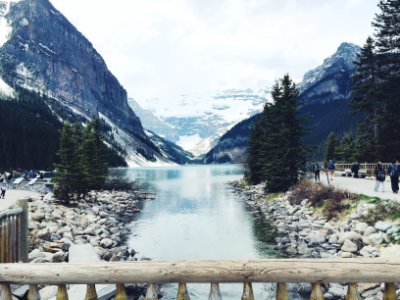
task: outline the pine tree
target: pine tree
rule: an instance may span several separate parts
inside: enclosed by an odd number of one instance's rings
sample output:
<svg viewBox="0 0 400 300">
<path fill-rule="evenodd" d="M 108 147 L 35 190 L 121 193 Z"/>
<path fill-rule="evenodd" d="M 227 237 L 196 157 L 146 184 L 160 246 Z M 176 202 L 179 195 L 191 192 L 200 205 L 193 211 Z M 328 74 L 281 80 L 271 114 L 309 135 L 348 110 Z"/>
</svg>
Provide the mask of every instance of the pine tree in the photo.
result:
<svg viewBox="0 0 400 300">
<path fill-rule="evenodd" d="M 98 116 L 93 121 L 89 123 L 85 129 L 84 134 L 83 140 L 79 148 L 80 158 L 80 165 L 83 171 L 84 177 L 84 181 L 86 185 L 86 190 L 97 189 L 101 189 L 104 185 L 107 175 L 108 171 L 108 167 L 105 148 L 106 147 L 102 141 L 100 123 Z"/>
<path fill-rule="evenodd" d="M 257 124 L 254 128 L 250 141 L 248 151 L 249 155 L 247 163 L 249 178 L 254 183 L 266 181 L 265 189 L 269 192 L 285 191 L 298 181 L 298 173 L 305 161 L 306 148 L 300 143 L 304 133 L 302 122 L 298 115 L 298 109 L 299 105 L 297 88 L 288 75 L 284 75 L 286 76 L 273 86 L 272 93 L 273 103 L 265 106 L 262 119 Z"/>
<path fill-rule="evenodd" d="M 375 28 L 376 50 L 379 66 L 379 85 L 378 89 L 381 93 L 381 99 L 383 106 L 379 121 L 379 134 L 377 143 L 378 153 L 381 159 L 390 160 L 394 157 L 400 157 L 400 139 L 396 138 L 400 135 L 400 120 L 397 112 L 400 105 L 400 11 L 400 0 L 380 0 L 378 6 L 381 12 L 376 15 L 373 24 Z"/>
<path fill-rule="evenodd" d="M 74 139 L 72 126 L 68 123 L 64 123 L 61 134 L 60 143 L 60 147 L 57 153 L 59 161 L 55 166 L 56 168 L 56 172 L 53 180 L 55 184 L 54 195 L 60 200 L 68 204 L 76 192 L 76 187 L 82 179 L 81 173 L 80 173 L 76 156 L 77 149 L 77 145 Z"/>
<path fill-rule="evenodd" d="M 341 140 L 340 145 L 337 147 L 336 152 L 337 154 L 335 159 L 342 162 L 347 163 L 354 161 L 355 157 L 355 147 L 353 135 L 350 133 L 345 133 L 345 134 Z"/>
<path fill-rule="evenodd" d="M 337 149 L 339 145 L 339 140 L 337 136 L 334 132 L 331 132 L 328 136 L 326 141 L 325 146 L 324 160 L 326 161 L 333 160 L 337 160 Z"/>
</svg>

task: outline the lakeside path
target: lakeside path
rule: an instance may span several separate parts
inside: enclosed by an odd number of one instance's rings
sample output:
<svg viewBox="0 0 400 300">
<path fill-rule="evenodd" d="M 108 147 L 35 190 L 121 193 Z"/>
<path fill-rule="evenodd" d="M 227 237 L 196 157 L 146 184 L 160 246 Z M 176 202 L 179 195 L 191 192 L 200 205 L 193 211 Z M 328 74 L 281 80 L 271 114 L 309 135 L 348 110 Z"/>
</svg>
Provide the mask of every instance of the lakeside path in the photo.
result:
<svg viewBox="0 0 400 300">
<path fill-rule="evenodd" d="M 40 195 L 41 194 L 32 191 L 8 189 L 6 192 L 5 199 L 0 199 L 0 211 L 6 210 L 7 209 L 16 203 L 16 201 L 27 198 L 28 197 L 39 197 Z"/>
<path fill-rule="evenodd" d="M 331 182 L 331 184 L 337 188 L 351 192 L 351 193 L 362 194 L 373 197 L 378 197 L 382 199 L 388 199 L 393 200 L 400 201 L 400 194 L 394 194 L 391 189 L 391 183 L 388 177 L 384 184 L 384 192 L 375 192 L 374 190 L 375 184 L 375 180 L 358 178 L 358 179 L 353 178 L 349 177 L 345 177 L 335 176 Z M 321 173 L 321 183 L 327 186 L 327 181 L 325 173 Z"/>
</svg>

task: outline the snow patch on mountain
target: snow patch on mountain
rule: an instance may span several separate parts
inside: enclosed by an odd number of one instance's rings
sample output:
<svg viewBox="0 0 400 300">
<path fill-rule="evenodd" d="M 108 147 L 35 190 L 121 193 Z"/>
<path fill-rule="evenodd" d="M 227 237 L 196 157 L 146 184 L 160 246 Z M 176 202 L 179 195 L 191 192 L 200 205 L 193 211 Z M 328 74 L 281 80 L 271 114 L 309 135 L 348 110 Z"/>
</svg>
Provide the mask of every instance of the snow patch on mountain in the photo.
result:
<svg viewBox="0 0 400 300">
<path fill-rule="evenodd" d="M 6 18 L 10 10 L 11 3 L 15 3 L 21 1 L 19 0 L 9 0 L 5 1 L 0 1 L 0 47 L 2 47 L 9 39 L 11 35 L 13 29 L 7 18 Z"/>
<path fill-rule="evenodd" d="M 144 100 L 137 100 L 140 106 L 146 110 L 151 111 L 153 115 L 173 129 L 170 134 L 166 135 L 165 132 L 161 132 L 161 128 L 150 129 L 159 135 L 163 136 L 187 150 L 198 156 L 208 152 L 215 144 L 220 136 L 237 123 L 253 115 L 262 111 L 266 102 L 266 91 L 263 90 L 255 91 L 251 89 L 230 89 L 222 91 L 215 91 L 203 94 L 184 94 L 172 99 L 161 98 Z M 142 119 L 145 129 L 150 120 L 149 117 L 138 112 L 138 116 Z"/>
<path fill-rule="evenodd" d="M 13 97 L 15 93 L 14 89 L 11 87 L 0 77 L 0 93 L 4 95 L 9 97 Z"/>
</svg>

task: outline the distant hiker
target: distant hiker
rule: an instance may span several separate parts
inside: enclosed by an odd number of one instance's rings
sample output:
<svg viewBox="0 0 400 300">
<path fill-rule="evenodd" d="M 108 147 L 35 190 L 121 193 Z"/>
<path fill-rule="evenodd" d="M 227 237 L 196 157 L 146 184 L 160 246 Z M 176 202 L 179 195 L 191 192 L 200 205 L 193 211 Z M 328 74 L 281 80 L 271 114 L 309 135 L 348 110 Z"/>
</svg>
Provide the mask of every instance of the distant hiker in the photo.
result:
<svg viewBox="0 0 400 300">
<path fill-rule="evenodd" d="M 5 172 L 0 178 L 0 188 L 1 192 L 0 196 L 3 200 L 5 198 L 5 194 L 7 187 L 7 175 Z"/>
<path fill-rule="evenodd" d="M 388 170 L 388 174 L 390 175 L 391 185 L 391 186 L 393 193 L 398 193 L 399 189 L 399 174 L 400 176 L 399 168 L 398 164 L 396 160 L 393 160 L 391 164 L 389 165 Z"/>
<path fill-rule="evenodd" d="M 385 171 L 381 163 L 382 162 L 378 162 L 375 168 L 375 173 L 376 181 L 374 190 L 377 192 L 380 190 L 381 192 L 385 192 L 384 191 Z"/>
<path fill-rule="evenodd" d="M 34 170 L 30 170 L 28 173 L 27 177 L 32 179 L 33 178 L 37 177 L 36 176 L 33 171 Z"/>
<path fill-rule="evenodd" d="M 351 168 L 351 172 L 353 173 L 353 177 L 355 178 L 359 178 L 359 172 L 360 164 L 358 162 L 354 162 Z"/>
<path fill-rule="evenodd" d="M 320 173 L 321 169 L 319 165 L 320 164 L 315 164 L 314 169 L 314 178 L 316 182 L 319 181 L 320 181 Z"/>
<path fill-rule="evenodd" d="M 331 182 L 333 179 L 334 172 L 336 168 L 336 167 L 333 161 L 331 160 L 330 159 L 327 165 L 328 171 L 329 169 L 330 177 Z"/>
</svg>

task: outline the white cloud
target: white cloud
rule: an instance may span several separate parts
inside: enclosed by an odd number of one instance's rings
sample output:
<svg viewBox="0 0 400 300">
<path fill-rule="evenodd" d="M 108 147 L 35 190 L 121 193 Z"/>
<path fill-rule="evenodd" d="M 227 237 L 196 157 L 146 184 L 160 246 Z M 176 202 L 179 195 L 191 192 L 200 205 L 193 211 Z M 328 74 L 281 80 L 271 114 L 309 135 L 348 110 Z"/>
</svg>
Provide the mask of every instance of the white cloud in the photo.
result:
<svg viewBox="0 0 400 300">
<path fill-rule="evenodd" d="M 321 63 L 323 59 L 333 53 L 340 43 L 344 41 L 362 44 L 372 31 L 370 24 L 375 13 L 378 0 L 280 0 L 121 0 L 67 0 L 51 0 L 54 5 L 91 41 L 130 95 L 138 99 L 150 99 L 156 97 L 166 97 L 171 98 L 175 95 L 216 89 L 249 87 L 254 88 L 270 87 L 277 78 L 288 72 L 299 81 L 305 72 Z"/>
</svg>

